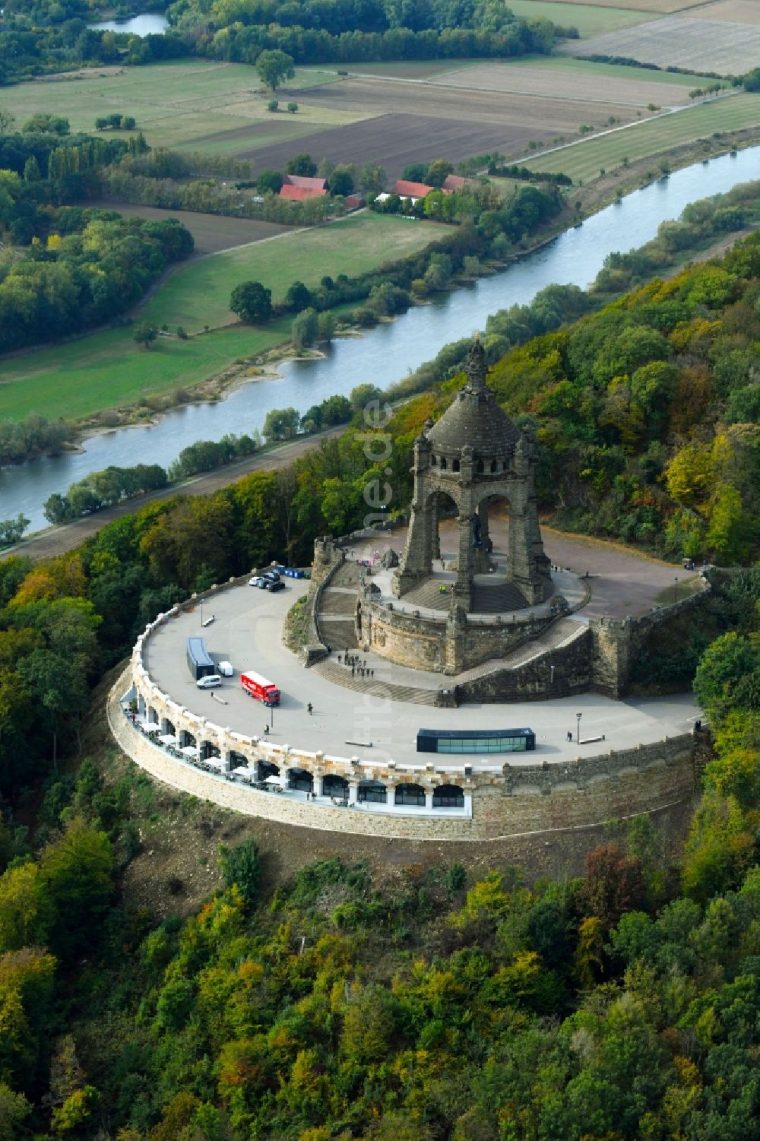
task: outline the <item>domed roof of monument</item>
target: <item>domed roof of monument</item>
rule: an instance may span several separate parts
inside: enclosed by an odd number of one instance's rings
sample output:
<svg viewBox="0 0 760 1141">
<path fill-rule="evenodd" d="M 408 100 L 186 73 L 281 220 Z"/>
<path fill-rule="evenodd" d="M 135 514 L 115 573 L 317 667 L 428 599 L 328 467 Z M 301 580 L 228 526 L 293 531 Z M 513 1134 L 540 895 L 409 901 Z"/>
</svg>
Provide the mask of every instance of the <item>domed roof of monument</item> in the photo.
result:
<svg viewBox="0 0 760 1141">
<path fill-rule="evenodd" d="M 459 451 L 469 444 L 475 456 L 495 458 L 511 454 L 521 434 L 499 405 L 493 392 L 487 385 L 485 355 L 480 341 L 476 340 L 470 350 L 467 367 L 468 383 L 461 389 L 448 409 L 427 434 L 427 438 L 434 447 L 448 452 Z"/>
</svg>

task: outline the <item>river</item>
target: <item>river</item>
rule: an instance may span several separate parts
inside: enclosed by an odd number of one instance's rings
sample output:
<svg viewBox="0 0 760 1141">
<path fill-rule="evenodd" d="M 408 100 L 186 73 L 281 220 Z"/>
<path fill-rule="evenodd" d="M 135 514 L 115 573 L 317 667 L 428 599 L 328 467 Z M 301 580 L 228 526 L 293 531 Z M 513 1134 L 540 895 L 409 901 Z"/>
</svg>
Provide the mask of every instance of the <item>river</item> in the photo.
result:
<svg viewBox="0 0 760 1141">
<path fill-rule="evenodd" d="M 131 466 L 139 462 L 167 465 L 191 442 L 260 430 L 270 409 L 295 406 L 301 413 L 333 393 L 346 394 L 359 383 L 371 382 L 385 388 L 436 355 L 444 345 L 484 328 L 488 314 L 517 303 L 528 303 L 539 290 L 552 283 L 590 285 L 610 252 L 635 249 L 654 237 L 660 222 L 677 218 L 689 202 L 726 191 L 738 183 L 760 178 L 760 146 L 691 166 L 635 192 L 502 271 L 442 297 L 432 304 L 416 307 L 389 324 L 380 325 L 361 336 L 337 339 L 322 359 L 284 362 L 278 377 L 239 386 L 218 403 L 187 405 L 167 413 L 154 426 L 113 430 L 86 440 L 85 451 L 47 458 L 0 470 L 0 519 L 10 519 L 22 512 L 30 519 L 33 530 L 47 525 L 41 507 L 52 492 L 65 492 L 70 484 L 109 465 Z"/>
<path fill-rule="evenodd" d="M 96 30 L 102 30 L 133 34 L 141 37 L 162 34 L 168 29 L 168 21 L 164 15 L 153 13 L 145 13 L 126 20 L 113 20 L 95 23 L 88 26 Z"/>
</svg>

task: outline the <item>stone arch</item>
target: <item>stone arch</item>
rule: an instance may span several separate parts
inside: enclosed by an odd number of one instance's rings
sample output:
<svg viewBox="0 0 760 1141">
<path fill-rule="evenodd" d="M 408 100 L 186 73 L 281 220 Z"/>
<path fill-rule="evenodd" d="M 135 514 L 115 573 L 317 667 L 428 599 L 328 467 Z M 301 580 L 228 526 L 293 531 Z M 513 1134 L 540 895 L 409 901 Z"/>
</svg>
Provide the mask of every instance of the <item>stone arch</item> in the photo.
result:
<svg viewBox="0 0 760 1141">
<path fill-rule="evenodd" d="M 490 558 L 495 549 L 506 560 L 509 549 L 510 526 L 512 515 L 512 501 L 504 488 L 497 491 L 485 490 L 476 501 L 474 517 L 474 544 L 484 557 L 479 558 L 478 571 L 489 573 L 491 563 Z M 505 567 L 508 573 L 508 559 Z"/>
<path fill-rule="evenodd" d="M 288 788 L 292 790 L 314 793 L 314 779 L 313 775 L 309 770 L 298 767 L 293 767 L 288 770 Z"/>
<path fill-rule="evenodd" d="M 430 559 L 438 559 L 442 557 L 440 533 L 440 524 L 442 519 L 450 515 L 458 516 L 460 507 L 456 493 L 456 488 L 438 488 L 432 489 L 427 497 L 425 506 L 430 516 Z"/>
<path fill-rule="evenodd" d="M 464 794 L 463 789 L 457 785 L 446 784 L 437 786 L 434 790 L 432 803 L 434 808 L 464 808 Z"/>
<path fill-rule="evenodd" d="M 272 776 L 281 777 L 280 769 L 278 765 L 268 760 L 260 759 L 256 763 L 256 779 L 261 782 L 265 782 L 268 777 Z"/>
<path fill-rule="evenodd" d="M 380 781 L 368 779 L 358 782 L 357 797 L 358 803 L 387 803 L 387 797 L 388 791 L 386 786 Z"/>
<path fill-rule="evenodd" d="M 343 776 L 336 774 L 325 774 L 322 779 L 322 795 L 343 801 L 348 800 L 349 786 L 348 780 Z"/>
<path fill-rule="evenodd" d="M 395 786 L 394 795 L 394 802 L 395 806 L 404 806 L 425 807 L 426 801 L 425 789 L 421 785 L 414 783 L 401 783 Z"/>
</svg>

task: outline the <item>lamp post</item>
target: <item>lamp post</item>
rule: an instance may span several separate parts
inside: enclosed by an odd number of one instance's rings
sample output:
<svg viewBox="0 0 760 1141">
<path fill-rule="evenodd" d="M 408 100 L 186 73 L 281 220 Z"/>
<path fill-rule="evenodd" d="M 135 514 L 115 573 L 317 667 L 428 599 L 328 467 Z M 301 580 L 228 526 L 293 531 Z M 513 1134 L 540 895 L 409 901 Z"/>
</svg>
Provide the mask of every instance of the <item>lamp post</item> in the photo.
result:
<svg viewBox="0 0 760 1141">
<path fill-rule="evenodd" d="M 578 712 L 580 713 L 576 713 L 577 728 L 576 733 L 576 740 L 579 745 L 580 743 L 580 725 L 581 721 L 582 713 Z"/>
<path fill-rule="evenodd" d="M 267 702 L 266 705 L 269 711 L 270 719 L 270 727 L 273 731 L 274 727 L 274 711 L 275 705 L 271 702 Z"/>
</svg>

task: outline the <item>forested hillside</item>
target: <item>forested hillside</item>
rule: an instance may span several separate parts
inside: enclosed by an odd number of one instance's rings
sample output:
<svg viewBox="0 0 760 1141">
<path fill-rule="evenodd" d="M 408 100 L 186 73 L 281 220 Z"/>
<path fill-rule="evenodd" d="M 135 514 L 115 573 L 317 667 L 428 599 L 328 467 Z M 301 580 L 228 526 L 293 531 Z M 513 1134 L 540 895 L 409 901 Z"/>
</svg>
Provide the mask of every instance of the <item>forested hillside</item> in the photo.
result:
<svg viewBox="0 0 760 1141">
<path fill-rule="evenodd" d="M 226 887 L 189 918 L 163 921 L 123 894 L 125 876 L 141 846 L 150 785 L 139 777 L 106 778 L 99 754 L 81 756 L 92 688 L 154 615 L 188 593 L 279 556 L 305 563 L 317 534 L 345 532 L 363 521 L 365 487 L 374 477 L 394 488 L 393 508 L 407 508 L 411 444 L 428 416 L 441 414 L 462 377 L 401 405 L 391 423 L 392 454 L 373 466 L 363 423 L 279 473 L 255 473 L 208 498 L 175 498 L 109 524 L 76 552 L 43 565 L 16 556 L 0 564 L 0 1138 L 100 1136 L 120 1141 L 383 1139 L 422 1141 L 745 1141 L 759 1138 L 760 880 L 760 572 L 748 568 L 723 574 L 699 633 L 705 644 L 694 683 L 716 739 L 683 860 L 672 865 L 647 820 L 618 828 L 620 843 L 591 852 L 583 879 L 529 885 L 522 871 L 502 868 L 479 882 L 458 865 L 389 873 L 330 860 L 308 868 L 274 893 L 261 876 L 262 855 L 252 843 L 220 854 Z M 760 240 L 756 235 L 719 261 L 692 267 L 509 352 L 492 369 L 492 382 L 511 415 L 534 428 L 540 445 L 542 507 L 584 526 L 678 554 L 685 552 L 750 566 L 758 550 L 758 352 Z"/>
<path fill-rule="evenodd" d="M 107 787 L 89 760 L 72 776 L 53 776 L 37 814 L 41 851 L 7 823 L 0 834 L 0 857 L 7 868 L 0 879 L 0 1102 L 5 1136 L 104 1137 L 128 1141 L 399 1139 L 403 1141 L 620 1141 L 652 1138 L 685 1141 L 748 1141 L 759 1136 L 758 1036 L 760 887 L 757 859 L 760 740 L 760 662 L 757 609 L 744 608 L 745 626 L 715 643 L 703 661 L 696 685 L 717 730 L 715 759 L 706 767 L 706 791 L 680 868 L 668 865 L 656 832 L 646 818 L 631 823 L 620 841 L 590 852 L 584 878 L 527 886 L 519 869 L 502 869 L 474 882 L 459 864 L 384 873 L 333 859 L 309 866 L 273 894 L 262 889 L 260 854 L 252 841 L 220 853 L 225 887 L 189 919 L 155 922 L 148 911 L 126 908 L 118 895 L 119 877 L 139 846 L 140 804 L 150 804 L 140 783 L 127 778 Z M 758 601 L 758 574 L 735 583 L 733 600 Z"/>
</svg>

